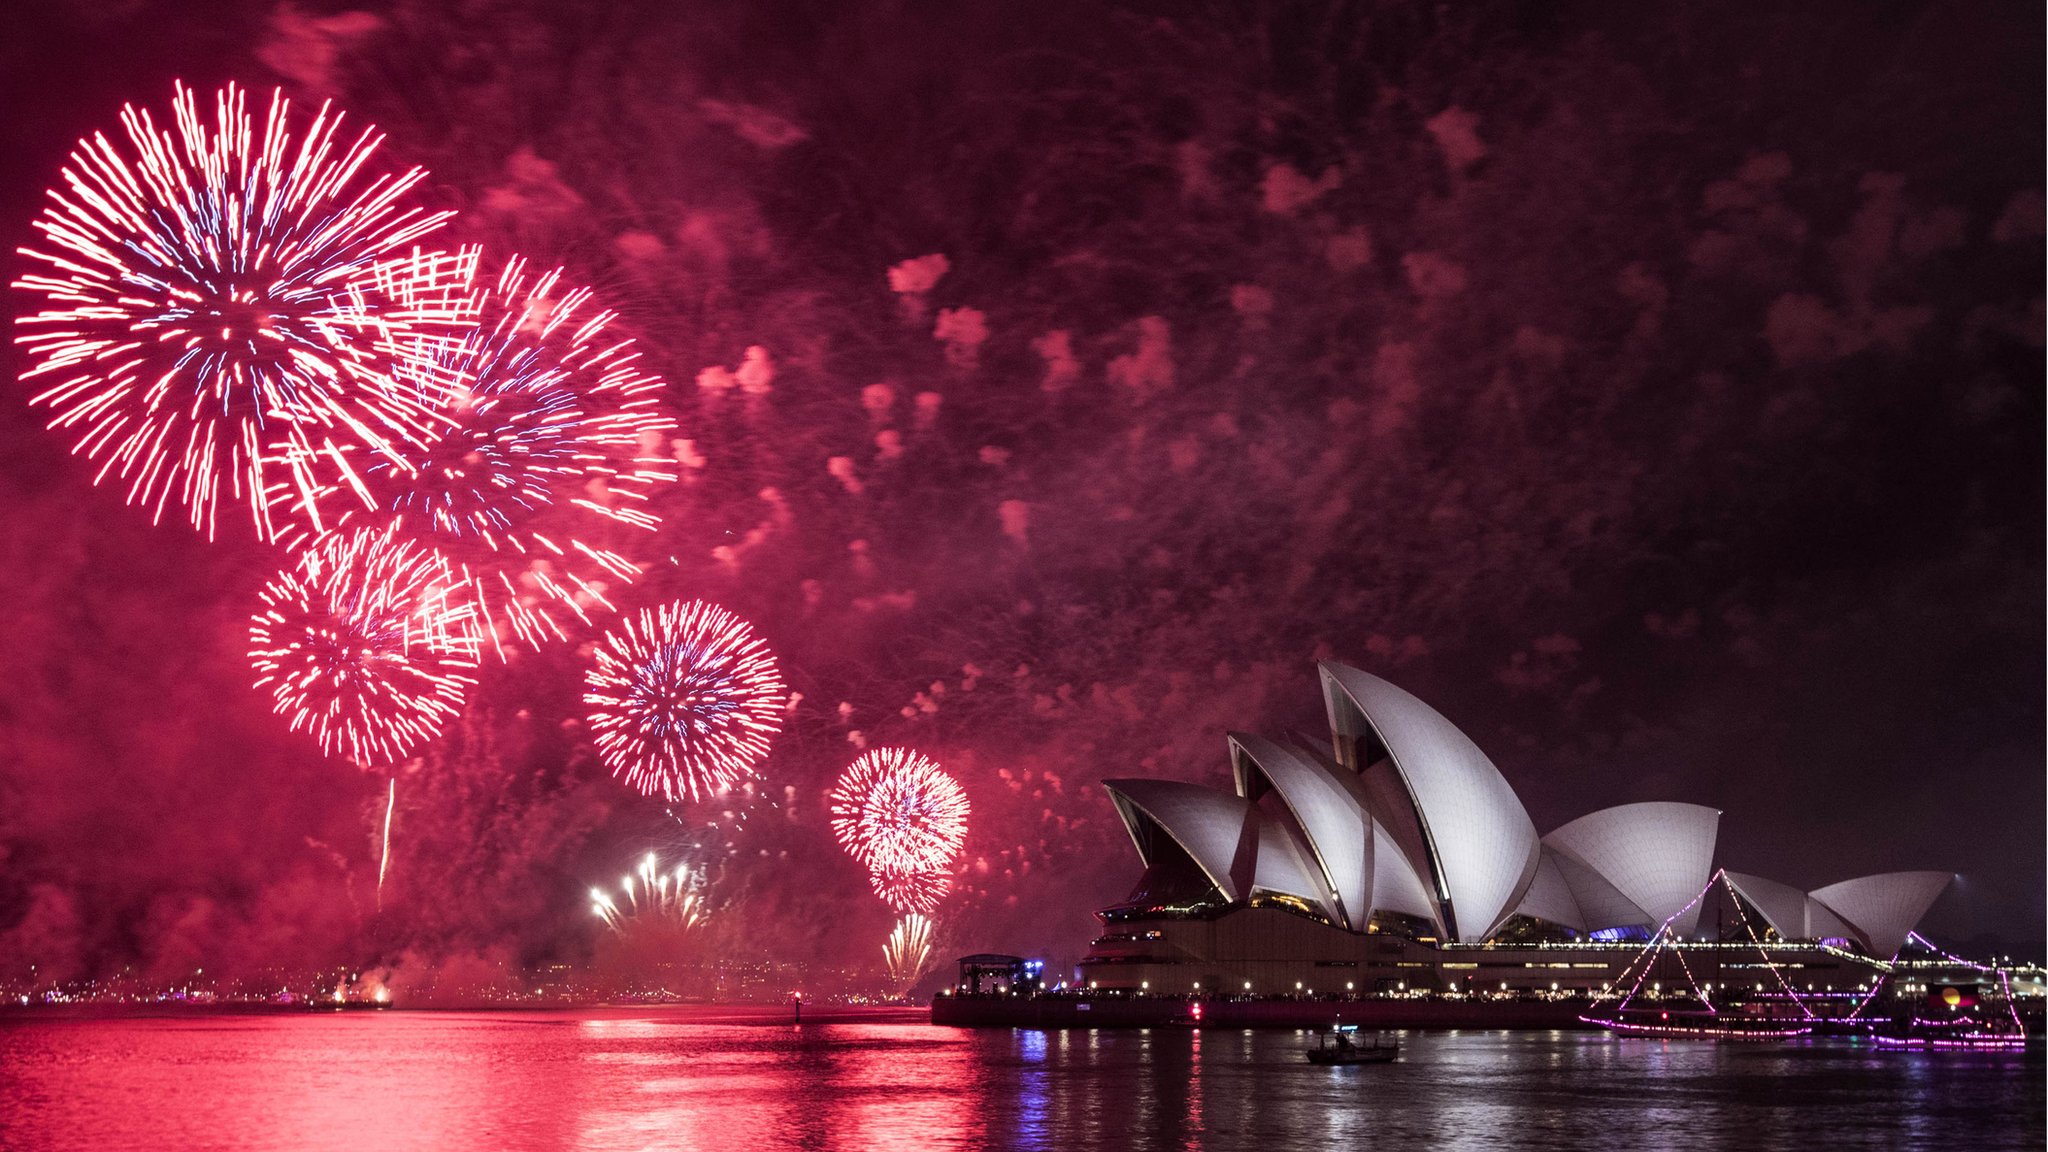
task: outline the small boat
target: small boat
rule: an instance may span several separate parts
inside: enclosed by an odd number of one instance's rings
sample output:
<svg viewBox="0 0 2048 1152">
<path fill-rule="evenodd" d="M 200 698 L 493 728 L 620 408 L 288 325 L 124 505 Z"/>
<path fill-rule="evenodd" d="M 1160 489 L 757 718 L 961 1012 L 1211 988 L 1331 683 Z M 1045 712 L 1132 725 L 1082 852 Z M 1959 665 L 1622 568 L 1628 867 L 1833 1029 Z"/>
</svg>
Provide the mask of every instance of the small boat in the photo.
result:
<svg viewBox="0 0 2048 1152">
<path fill-rule="evenodd" d="M 1581 1021 L 1607 1030 L 1620 1036 L 1665 1039 L 1702 1039 L 1748 1041 L 1773 1041 L 1809 1036 L 1816 1030 L 1813 1021 L 1733 1012 L 1634 1009 L 1620 1012 L 1608 1017 L 1580 1016 Z"/>
<path fill-rule="evenodd" d="M 1360 1043 L 1356 1038 L 1357 1026 L 1337 1025 L 1330 1033 L 1318 1033 L 1316 1047 L 1305 1050 L 1305 1057 L 1311 1064 L 1326 1065 L 1340 1065 L 1393 1062 L 1397 1057 L 1399 1052 L 1398 1038 L 1375 1033 L 1369 1043 Z"/>
<path fill-rule="evenodd" d="M 2027 1036 L 2015 1016 L 2010 1023 L 1973 1016 L 1954 1016 L 1947 1018 L 1931 1018 L 1911 1014 L 1903 1018 L 1876 1022 L 1870 1028 L 1870 1037 L 1878 1047 L 1891 1049 L 1976 1050 L 2025 1050 Z"/>
</svg>

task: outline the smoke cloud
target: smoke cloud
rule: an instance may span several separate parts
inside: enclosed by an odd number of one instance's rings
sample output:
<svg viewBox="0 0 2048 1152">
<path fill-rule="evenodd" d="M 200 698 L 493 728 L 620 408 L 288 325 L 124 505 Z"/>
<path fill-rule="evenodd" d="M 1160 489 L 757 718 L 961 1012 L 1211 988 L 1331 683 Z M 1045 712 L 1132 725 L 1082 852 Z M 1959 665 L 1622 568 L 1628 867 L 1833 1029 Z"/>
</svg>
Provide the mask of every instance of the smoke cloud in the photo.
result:
<svg viewBox="0 0 2048 1152">
<path fill-rule="evenodd" d="M 142 4 L 126 28 L 54 6 L 6 49 L 5 206 L 20 238 L 72 140 L 117 114 L 223 72 L 337 102 L 386 131 L 393 156 L 429 166 L 455 234 L 591 283 L 669 386 L 685 479 L 656 497 L 662 530 L 631 545 L 647 577 L 612 594 L 626 608 L 702 596 L 752 620 L 801 694 L 754 793 L 668 814 L 612 781 L 591 753 L 579 703 L 587 634 L 487 670 L 463 721 L 398 770 L 390 880 L 375 892 L 386 781 L 331 762 L 267 711 L 240 650 L 256 589 L 284 557 L 245 538 L 207 542 L 98 488 L 16 388 L 0 420 L 0 968 L 37 977 L 352 968 L 398 990 L 443 966 L 441 987 L 603 957 L 586 892 L 682 834 L 714 846 L 721 953 L 876 968 L 892 919 L 830 836 L 821 797 L 862 747 L 910 745 L 946 764 L 974 805 L 968 844 L 940 922 L 939 950 L 1033 950 L 1071 961 L 1138 869 L 1096 779 L 1138 773 L 1225 784 L 1224 731 L 1318 728 L 1317 659 L 1348 659 L 1428 698 L 1491 753 L 1545 831 L 1597 806 L 1664 798 L 1723 808 L 1721 860 L 1802 886 L 1903 867 L 1964 872 L 1931 930 L 2042 937 L 2042 139 L 2011 107 L 2039 107 L 2040 14 L 1872 13 L 1853 3 L 1591 13 L 1534 22 L 1501 6 L 1318 5 L 1157 15 L 1145 6 L 857 6 L 492 3 L 488 19 L 405 1 L 366 14 L 231 4 L 204 30 L 171 5 Z"/>
</svg>

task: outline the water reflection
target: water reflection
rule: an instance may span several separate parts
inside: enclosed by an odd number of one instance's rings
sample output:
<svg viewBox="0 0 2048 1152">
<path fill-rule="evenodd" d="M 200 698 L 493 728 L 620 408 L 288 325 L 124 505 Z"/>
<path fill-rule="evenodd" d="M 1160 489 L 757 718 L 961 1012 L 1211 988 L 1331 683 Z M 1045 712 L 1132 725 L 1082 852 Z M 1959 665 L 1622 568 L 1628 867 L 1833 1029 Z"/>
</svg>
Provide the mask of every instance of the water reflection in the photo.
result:
<svg viewBox="0 0 2048 1152">
<path fill-rule="evenodd" d="M 1046 1067 L 1049 1033 L 1038 1030 L 1017 1030 L 1011 1033 L 1018 1066 L 1018 1112 L 1012 1135 L 1017 1146 L 1026 1149 L 1047 1148 L 1048 1099 L 1049 1089 Z M 1060 1032 L 1059 1036 L 1063 1042 L 1070 1033 Z"/>
<path fill-rule="evenodd" d="M 1618 1040 L 1601 1034 L 1468 1032 L 1406 1035 L 1400 1063 L 1347 1069 L 1309 1066 L 1300 1057 L 1306 1034 L 1169 1028 L 1127 1032 L 966 1031 L 897 1023 L 740 1023 L 691 1012 L 178 1017 L 172 1019 L 0 1018 L 0 1145 L 8 1148 L 469 1149 L 812 1148 L 885 1150 L 1154 1148 L 1261 1150 L 1309 1147 L 1797 1149 L 1855 1147 L 2040 1148 L 2044 1138 L 2042 1060 L 2037 1054 L 1896 1054 L 1835 1042 L 1780 1046 Z"/>
</svg>

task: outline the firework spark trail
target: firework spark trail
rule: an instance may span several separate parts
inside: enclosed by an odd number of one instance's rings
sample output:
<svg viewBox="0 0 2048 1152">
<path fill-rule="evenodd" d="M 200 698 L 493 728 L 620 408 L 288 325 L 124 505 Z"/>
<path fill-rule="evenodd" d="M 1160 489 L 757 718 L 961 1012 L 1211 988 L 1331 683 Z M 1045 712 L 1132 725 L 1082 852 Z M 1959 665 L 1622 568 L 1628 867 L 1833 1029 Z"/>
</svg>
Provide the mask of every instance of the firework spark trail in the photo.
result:
<svg viewBox="0 0 2048 1152">
<path fill-rule="evenodd" d="M 434 544 L 455 562 L 500 657 L 508 638 L 535 648 L 564 636 L 571 620 L 589 624 L 588 605 L 611 610 L 607 586 L 636 579 L 641 568 L 598 538 L 615 527 L 652 532 L 661 521 L 648 507 L 654 487 L 677 480 L 678 467 L 665 448 L 676 421 L 659 409 L 665 383 L 640 370 L 632 342 L 609 333 L 615 314 L 592 307 L 589 289 L 564 287 L 559 270 L 536 276 L 515 256 L 479 297 L 480 325 L 457 342 L 429 339 L 401 360 L 400 375 L 439 419 L 433 436 L 404 468 L 372 459 L 363 474 L 376 509 L 365 513 L 337 486 L 321 492 L 329 522 L 391 524 Z"/>
<path fill-rule="evenodd" d="M 963 789 L 932 760 L 906 748 L 878 748 L 863 754 L 850 765 L 829 796 L 832 828 L 842 845 L 877 877 L 893 874 L 907 881 L 921 874 L 942 874 L 965 842 L 969 805 Z"/>
<path fill-rule="evenodd" d="M 899 996 L 907 994 L 928 969 L 932 951 L 932 923 L 924 916 L 914 912 L 902 918 L 894 928 L 883 951 L 890 982 Z"/>
<path fill-rule="evenodd" d="M 685 861 L 670 871 L 661 865 L 656 854 L 649 852 L 635 872 L 623 878 L 620 887 L 625 900 L 623 907 L 601 888 L 590 890 L 594 913 L 612 932 L 624 934 L 638 925 L 657 923 L 686 931 L 703 923 L 709 911 L 699 889 L 700 879 Z"/>
<path fill-rule="evenodd" d="M 389 782 L 387 801 L 387 810 L 383 824 L 382 845 L 377 893 L 377 907 L 381 911 L 382 894 L 390 862 L 390 838 L 393 814 L 395 810 L 395 776 Z"/>
<path fill-rule="evenodd" d="M 363 767 L 391 764 L 433 736 L 460 710 L 467 688 L 474 683 L 479 642 L 469 606 L 452 598 L 449 567 L 439 555 L 385 532 L 358 531 L 331 537 L 302 555 L 295 567 L 277 574 L 261 593 L 263 608 L 252 620 L 250 657 L 258 676 L 255 686 L 271 690 L 275 710 L 289 719 L 292 729 L 313 732 L 328 755 L 344 757 Z"/>
<path fill-rule="evenodd" d="M 431 439 L 438 415 L 391 375 L 395 365 L 474 323 L 470 277 L 459 258 L 406 251 L 453 216 L 402 204 L 426 172 L 374 173 L 369 164 L 383 138 L 367 127 L 349 143 L 340 134 L 344 116 L 325 105 L 295 138 L 289 101 L 275 92 L 260 132 L 254 127 L 244 91 L 232 84 L 217 95 L 211 127 L 202 118 L 197 94 L 179 83 L 173 100 L 175 135 L 132 106 L 125 107 L 126 153 L 101 134 L 80 142 L 36 226 L 49 250 L 19 250 L 39 267 L 11 285 L 45 298 L 43 311 L 17 318 L 31 366 L 21 378 L 50 381 L 30 402 L 53 409 L 49 425 L 74 435 L 74 450 L 100 463 L 95 483 L 113 474 L 128 484 L 127 501 L 152 506 L 157 521 L 174 498 L 186 506 L 193 526 L 213 535 L 222 492 L 247 503 L 259 538 L 278 538 L 284 504 L 317 514 L 311 494 L 331 486 L 369 501 L 351 451 L 379 455 L 403 470 L 410 449 Z"/>
<path fill-rule="evenodd" d="M 781 726 L 785 689 L 772 653 L 747 623 L 719 606 L 693 600 L 641 611 L 596 646 L 595 665 L 586 676 L 588 718 L 600 756 L 614 774 L 646 795 L 673 802 L 702 800 L 729 790 L 751 777 Z"/>
</svg>

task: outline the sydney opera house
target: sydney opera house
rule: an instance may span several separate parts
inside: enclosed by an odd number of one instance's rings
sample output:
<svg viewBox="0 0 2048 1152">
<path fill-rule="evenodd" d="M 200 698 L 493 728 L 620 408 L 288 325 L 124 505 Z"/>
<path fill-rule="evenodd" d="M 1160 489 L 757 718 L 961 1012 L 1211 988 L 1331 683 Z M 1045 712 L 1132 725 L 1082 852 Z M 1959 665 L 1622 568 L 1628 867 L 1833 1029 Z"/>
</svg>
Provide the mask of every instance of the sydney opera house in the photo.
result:
<svg viewBox="0 0 2048 1152">
<path fill-rule="evenodd" d="M 1077 969 L 1084 987 L 1199 995 L 1364 995 L 1397 992 L 1598 994 L 1610 988 L 1651 938 L 1676 940 L 1700 979 L 1736 986 L 1780 977 L 1818 992 L 1850 992 L 1878 980 L 1919 919 L 1953 879 L 1946 872 L 1898 872 L 1845 880 L 1812 891 L 1730 870 L 1716 883 L 1718 810 L 1682 802 L 1633 803 L 1590 812 L 1541 836 L 1509 782 L 1476 744 L 1429 705 L 1379 677 L 1333 662 L 1319 668 L 1331 739 L 1228 736 L 1235 792 L 1161 779 L 1112 779 L 1103 783 L 1143 862 L 1143 873 L 1128 900 L 1099 914 L 1106 929 Z"/>
</svg>

